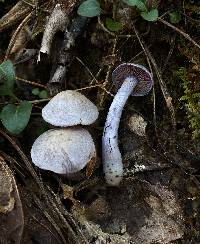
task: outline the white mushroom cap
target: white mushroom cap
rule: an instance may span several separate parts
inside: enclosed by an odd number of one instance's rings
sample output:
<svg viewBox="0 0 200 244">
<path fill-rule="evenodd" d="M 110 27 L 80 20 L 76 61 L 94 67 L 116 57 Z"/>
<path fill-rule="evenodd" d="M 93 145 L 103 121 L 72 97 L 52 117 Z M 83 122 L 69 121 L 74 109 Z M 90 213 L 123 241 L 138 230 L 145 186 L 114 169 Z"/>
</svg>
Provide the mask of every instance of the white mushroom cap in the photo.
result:
<svg viewBox="0 0 200 244">
<path fill-rule="evenodd" d="M 78 92 L 71 90 L 67 90 L 59 93 L 51 99 L 47 105 L 42 109 L 42 116 L 45 121 L 55 126 L 60 126 L 64 127 L 76 125 L 80 124 L 85 125 L 93 124 L 98 117 L 98 113 L 99 114 L 96 106 L 88 99 L 83 95 Z"/>
<path fill-rule="evenodd" d="M 96 152 L 94 143 L 92 138 L 90 134 L 87 130 L 80 128 L 67 128 L 65 129 L 52 129 L 47 131 L 38 137 L 34 143 L 31 150 L 31 156 L 33 163 L 37 166 L 42 169 L 49 170 L 61 174 L 69 174 L 77 172 L 84 168 L 90 160 L 96 159 Z"/>
</svg>

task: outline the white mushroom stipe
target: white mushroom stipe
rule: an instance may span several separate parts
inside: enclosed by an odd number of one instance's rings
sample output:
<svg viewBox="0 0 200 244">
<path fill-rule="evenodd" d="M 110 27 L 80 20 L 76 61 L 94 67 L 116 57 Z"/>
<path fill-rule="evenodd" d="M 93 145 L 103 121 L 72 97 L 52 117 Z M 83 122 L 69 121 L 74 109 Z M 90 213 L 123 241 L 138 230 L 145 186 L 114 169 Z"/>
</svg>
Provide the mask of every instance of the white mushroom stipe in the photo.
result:
<svg viewBox="0 0 200 244">
<path fill-rule="evenodd" d="M 128 63 L 126 63 L 119 66 L 114 70 L 113 75 L 113 82 L 122 84 L 114 98 L 109 110 L 104 128 L 102 140 L 102 155 L 103 165 L 106 182 L 110 185 L 115 186 L 119 185 L 123 175 L 123 168 L 122 157 L 118 145 L 118 131 L 121 115 L 125 104 L 128 98 L 132 93 L 132 95 L 141 96 L 147 94 L 151 90 L 152 84 L 152 77 L 148 70 L 142 66 Z"/>
<path fill-rule="evenodd" d="M 47 105 L 42 109 L 42 116 L 45 121 L 55 126 L 59 126 L 64 127 L 78 125 L 88 125 L 94 123 L 98 117 L 98 110 L 97 108 L 92 102 L 79 92 L 71 90 L 67 90 L 59 93 L 51 99 Z"/>
<path fill-rule="evenodd" d="M 96 159 L 96 151 L 94 143 L 92 138 L 90 134 L 87 130 L 80 128 L 68 128 L 66 129 L 52 129 L 47 131 L 38 137 L 34 143 L 31 150 L 31 157 L 34 164 L 40 168 L 45 170 L 49 170 L 59 174 L 69 174 L 77 172 L 84 168 L 90 160 Z"/>
<path fill-rule="evenodd" d="M 129 96 L 136 85 L 138 81 L 134 78 L 129 77 L 125 79 L 123 84 L 116 94 L 110 107 L 104 129 L 102 143 L 102 150 L 103 154 L 102 155 L 104 164 L 103 164 L 105 176 L 106 180 L 109 185 L 118 185 L 122 179 L 123 169 L 122 159 L 121 154 L 119 150 L 118 143 L 118 131 L 121 115 L 125 104 Z"/>
</svg>

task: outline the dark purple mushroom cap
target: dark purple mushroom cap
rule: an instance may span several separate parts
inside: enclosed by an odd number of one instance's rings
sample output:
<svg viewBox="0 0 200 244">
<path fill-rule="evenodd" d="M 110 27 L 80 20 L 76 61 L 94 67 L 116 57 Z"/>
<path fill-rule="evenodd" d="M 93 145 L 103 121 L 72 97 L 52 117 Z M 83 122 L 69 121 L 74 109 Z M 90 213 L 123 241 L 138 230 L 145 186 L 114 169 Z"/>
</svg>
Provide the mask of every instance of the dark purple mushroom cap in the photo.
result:
<svg viewBox="0 0 200 244">
<path fill-rule="evenodd" d="M 152 75 L 144 66 L 136 64 L 130 63 L 124 63 L 120 65 L 113 71 L 112 75 L 112 79 L 115 86 L 119 89 L 126 78 L 129 77 L 133 76 L 137 78 L 138 82 L 132 93 L 133 96 L 143 96 L 147 94 L 148 94 L 151 89 L 153 84 L 153 80 Z"/>
</svg>

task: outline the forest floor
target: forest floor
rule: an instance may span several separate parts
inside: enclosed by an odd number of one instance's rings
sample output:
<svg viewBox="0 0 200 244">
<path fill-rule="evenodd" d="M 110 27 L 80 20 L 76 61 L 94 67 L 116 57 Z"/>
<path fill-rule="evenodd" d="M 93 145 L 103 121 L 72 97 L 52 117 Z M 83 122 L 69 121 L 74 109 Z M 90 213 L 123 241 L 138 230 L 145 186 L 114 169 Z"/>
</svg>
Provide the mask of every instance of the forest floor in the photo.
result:
<svg viewBox="0 0 200 244">
<path fill-rule="evenodd" d="M 200 67 L 200 4 L 198 0 L 182 1 L 104 0 L 99 2 L 95 0 L 87 0 L 88 9 L 78 7 L 83 1 L 70 1 L 22 0 L 16 1 L 0 0 L 0 104 L 1 108 L 0 153 L 0 244 L 11 243 L 37 244 L 78 243 L 148 244 L 155 243 L 200 243 Z M 93 125 L 85 126 L 90 132 L 96 145 L 97 155 L 96 164 L 70 177 L 39 169 L 32 163 L 30 153 L 31 147 L 38 136 L 53 127 L 42 119 L 41 110 L 54 95 L 63 90 L 77 90 L 91 100 L 99 109 L 99 117 Z M 129 97 L 123 111 L 119 131 L 119 144 L 124 166 L 124 176 L 119 186 L 113 187 L 106 185 L 103 173 L 101 149 L 101 140 L 107 113 L 116 91 L 112 85 L 112 71 L 121 63 L 143 64 L 153 75 L 154 84 L 152 91 L 145 97 Z M 54 16 L 54 22 L 58 24 L 53 34 L 48 32 L 48 22 L 59 3 L 61 14 Z M 47 30 L 47 40 L 51 35 L 50 47 L 44 52 L 44 34 Z M 145 6 L 146 11 L 134 6 L 136 2 Z M 85 18 L 77 14 L 77 8 L 79 14 L 93 15 Z M 22 100 L 26 105 L 22 109 Z"/>
</svg>

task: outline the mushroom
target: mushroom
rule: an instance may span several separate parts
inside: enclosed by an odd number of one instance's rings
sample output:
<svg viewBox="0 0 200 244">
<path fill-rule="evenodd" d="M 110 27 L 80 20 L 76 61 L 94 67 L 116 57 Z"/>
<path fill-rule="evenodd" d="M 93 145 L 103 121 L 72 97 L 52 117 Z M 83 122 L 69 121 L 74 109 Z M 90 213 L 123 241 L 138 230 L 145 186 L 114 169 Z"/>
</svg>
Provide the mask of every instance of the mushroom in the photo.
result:
<svg viewBox="0 0 200 244">
<path fill-rule="evenodd" d="M 59 93 L 51 99 L 47 105 L 42 109 L 42 116 L 45 121 L 55 126 L 59 126 L 64 127 L 78 125 L 78 124 L 87 125 L 92 124 L 98 118 L 98 114 L 99 114 L 96 106 L 88 99 L 83 95 L 76 91 L 71 90 L 67 90 Z"/>
<path fill-rule="evenodd" d="M 52 171 L 61 174 L 69 174 L 77 172 L 84 168 L 87 163 L 94 163 L 96 159 L 96 152 L 93 140 L 90 134 L 86 129 L 71 127 L 68 128 L 48 130 L 37 138 L 32 147 L 31 152 L 31 157 L 34 164 L 40 168 Z M 44 120 L 55 126 L 65 127 L 70 126 L 74 126 L 79 124 L 86 125 L 92 124 L 98 117 L 98 111 L 96 106 L 82 94 L 72 90 L 67 90 L 59 93 L 51 99 L 47 105 L 42 110 L 42 116 Z"/>
<path fill-rule="evenodd" d="M 32 147 L 31 152 L 31 156 L 33 163 L 37 166 L 42 169 L 49 170 L 59 174 L 69 174 L 77 172 L 84 168 L 87 164 L 87 163 L 96 158 L 96 152 L 94 143 L 92 138 L 89 132 L 82 128 L 66 128 L 64 129 L 51 129 L 45 132 L 37 138 Z"/>
<path fill-rule="evenodd" d="M 153 82 L 152 75 L 146 68 L 141 65 L 129 63 L 123 63 L 116 68 L 113 72 L 112 77 L 113 83 L 119 88 L 117 93 L 114 98 L 109 110 L 104 128 L 102 140 L 102 157 L 104 172 L 106 180 L 109 185 L 117 186 L 120 182 L 122 178 L 123 173 L 123 169 L 122 158 L 118 145 L 118 132 L 119 124 L 123 108 L 129 96 L 129 95 L 138 96 L 143 96 L 147 94 L 151 90 Z"/>
</svg>

